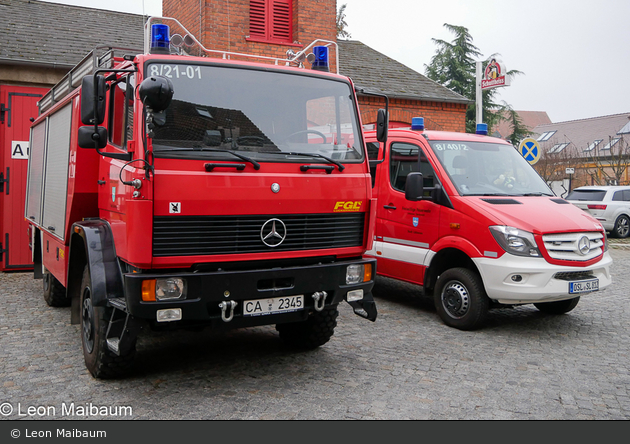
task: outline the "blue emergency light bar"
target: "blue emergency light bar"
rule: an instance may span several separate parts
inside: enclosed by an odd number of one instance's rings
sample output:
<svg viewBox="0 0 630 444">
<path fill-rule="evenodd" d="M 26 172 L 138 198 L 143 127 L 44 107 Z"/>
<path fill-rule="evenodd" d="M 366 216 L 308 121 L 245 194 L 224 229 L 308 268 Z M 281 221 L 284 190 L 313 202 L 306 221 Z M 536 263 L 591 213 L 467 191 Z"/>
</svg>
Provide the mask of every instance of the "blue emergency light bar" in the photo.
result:
<svg viewBox="0 0 630 444">
<path fill-rule="evenodd" d="M 158 54 L 169 54 L 170 40 L 170 30 L 168 25 L 160 24 L 153 24 L 151 27 L 151 45 L 150 49 L 151 53 Z"/>
<path fill-rule="evenodd" d="M 485 135 L 489 134 L 488 133 L 487 123 L 478 123 L 476 129 L 476 134 Z"/>
<path fill-rule="evenodd" d="M 312 63 L 311 67 L 313 70 L 324 71 L 329 72 L 329 51 L 327 46 L 313 46 L 313 54 L 315 57 Z"/>
<path fill-rule="evenodd" d="M 423 131 L 425 127 L 424 124 L 424 118 L 422 117 L 413 117 L 412 120 L 411 129 L 414 130 L 419 131 Z"/>
</svg>

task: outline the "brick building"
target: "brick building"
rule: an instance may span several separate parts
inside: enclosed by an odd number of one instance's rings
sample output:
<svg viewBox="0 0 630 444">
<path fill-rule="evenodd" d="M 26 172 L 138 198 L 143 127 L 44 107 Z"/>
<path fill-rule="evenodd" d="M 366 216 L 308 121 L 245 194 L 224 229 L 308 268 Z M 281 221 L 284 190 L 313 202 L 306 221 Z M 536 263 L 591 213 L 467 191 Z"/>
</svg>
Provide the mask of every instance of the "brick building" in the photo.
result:
<svg viewBox="0 0 630 444">
<path fill-rule="evenodd" d="M 298 51 L 316 39 L 336 41 L 336 0 L 232 0 L 228 1 L 208 0 L 163 0 L 163 16 L 176 18 L 191 32 L 195 33 L 202 44 L 208 48 L 231 52 L 267 55 L 285 57 L 287 50 Z M 419 73 L 357 41 L 338 40 L 340 74 L 351 77 L 357 87 L 387 95 L 390 100 L 390 126 L 410 125 L 412 117 L 423 116 L 428 129 L 465 131 L 465 113 L 470 100 L 432 81 Z M 384 99 L 358 94 L 363 124 L 375 123 L 377 110 L 384 107 Z M 331 51 L 332 63 L 336 63 L 334 59 L 334 51 Z"/>
</svg>

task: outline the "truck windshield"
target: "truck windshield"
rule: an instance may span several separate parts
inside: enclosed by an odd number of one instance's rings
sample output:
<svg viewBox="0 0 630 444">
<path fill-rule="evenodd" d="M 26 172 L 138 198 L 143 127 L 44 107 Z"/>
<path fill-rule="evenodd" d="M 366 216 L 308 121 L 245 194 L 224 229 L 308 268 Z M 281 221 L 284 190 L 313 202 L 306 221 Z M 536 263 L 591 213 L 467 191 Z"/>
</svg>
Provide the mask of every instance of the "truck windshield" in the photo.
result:
<svg viewBox="0 0 630 444">
<path fill-rule="evenodd" d="M 528 162 L 511 145 L 495 143 L 433 140 L 429 142 L 442 165 L 461 195 L 505 195 L 516 196 L 539 195 L 554 195 L 548 186 Z"/>
<path fill-rule="evenodd" d="M 235 160 L 229 151 L 240 154 L 257 161 L 265 160 L 303 162 L 305 157 L 312 157 L 308 162 L 328 162 L 326 158 L 345 163 L 363 161 L 364 153 L 350 84 L 339 80 L 268 70 L 260 70 L 243 67 L 224 67 L 196 64 L 152 63 L 147 66 L 147 75 L 160 75 L 170 78 L 174 87 L 174 98 L 161 119 L 156 119 L 153 141 L 154 157 L 183 158 L 205 158 Z"/>
</svg>

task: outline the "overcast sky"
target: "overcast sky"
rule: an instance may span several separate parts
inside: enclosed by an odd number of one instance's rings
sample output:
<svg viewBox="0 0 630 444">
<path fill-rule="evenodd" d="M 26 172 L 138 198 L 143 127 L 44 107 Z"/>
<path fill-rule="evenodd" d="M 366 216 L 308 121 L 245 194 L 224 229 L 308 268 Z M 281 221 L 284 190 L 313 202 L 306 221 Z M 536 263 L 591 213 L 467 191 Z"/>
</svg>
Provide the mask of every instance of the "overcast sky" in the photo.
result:
<svg viewBox="0 0 630 444">
<path fill-rule="evenodd" d="M 357 40 L 423 74 L 437 48 L 431 38 L 451 41 L 454 37 L 443 25 L 447 23 L 468 28 L 474 43 L 485 57 L 498 52 L 507 70 L 516 69 L 525 73 L 513 79 L 511 86 L 499 88 L 498 100 L 507 102 L 516 110 L 545 111 L 553 122 L 557 122 L 630 112 L 630 0 L 441 0 L 437 1 L 407 0 L 338 0 L 338 6 L 346 4 L 346 20 L 352 40 Z M 161 15 L 161 0 L 54 0 L 56 2 L 151 15 Z"/>
</svg>

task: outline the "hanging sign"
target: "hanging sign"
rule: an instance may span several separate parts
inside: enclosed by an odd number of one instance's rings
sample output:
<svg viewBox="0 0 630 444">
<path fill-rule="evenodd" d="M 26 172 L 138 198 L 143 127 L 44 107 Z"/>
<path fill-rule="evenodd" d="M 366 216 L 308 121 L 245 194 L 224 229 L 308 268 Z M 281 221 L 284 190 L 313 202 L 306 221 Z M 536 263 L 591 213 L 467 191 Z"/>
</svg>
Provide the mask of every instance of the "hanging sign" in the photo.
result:
<svg viewBox="0 0 630 444">
<path fill-rule="evenodd" d="M 485 90 L 499 87 L 508 86 L 510 85 L 510 81 L 506 74 L 507 72 L 504 65 L 499 61 L 493 58 L 484 70 L 481 82 L 481 89 Z"/>
</svg>

